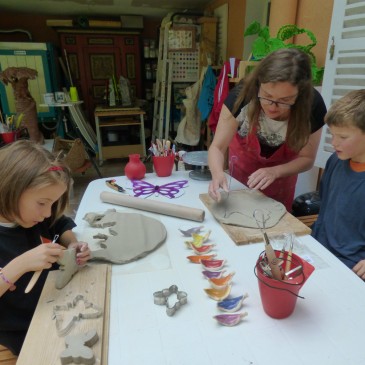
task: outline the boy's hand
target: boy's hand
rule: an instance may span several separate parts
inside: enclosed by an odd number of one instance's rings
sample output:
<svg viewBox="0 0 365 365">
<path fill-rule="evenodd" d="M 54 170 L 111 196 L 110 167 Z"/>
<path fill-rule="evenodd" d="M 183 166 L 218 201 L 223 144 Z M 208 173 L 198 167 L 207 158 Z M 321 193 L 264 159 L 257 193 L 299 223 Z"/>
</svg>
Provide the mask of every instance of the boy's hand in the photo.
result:
<svg viewBox="0 0 365 365">
<path fill-rule="evenodd" d="M 354 266 L 352 270 L 361 278 L 364 280 L 365 280 L 365 260 L 361 260 Z"/>
</svg>

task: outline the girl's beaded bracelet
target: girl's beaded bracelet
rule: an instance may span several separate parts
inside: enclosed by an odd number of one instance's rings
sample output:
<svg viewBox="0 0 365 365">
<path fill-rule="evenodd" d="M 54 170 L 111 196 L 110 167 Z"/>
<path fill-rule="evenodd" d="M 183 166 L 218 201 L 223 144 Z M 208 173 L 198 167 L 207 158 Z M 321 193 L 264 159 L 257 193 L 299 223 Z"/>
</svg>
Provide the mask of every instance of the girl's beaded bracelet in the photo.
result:
<svg viewBox="0 0 365 365">
<path fill-rule="evenodd" d="M 9 285 L 9 290 L 12 291 L 16 289 L 16 288 L 15 284 L 8 280 L 2 271 L 2 268 L 0 268 L 0 276 L 3 281 L 7 284 Z"/>
</svg>

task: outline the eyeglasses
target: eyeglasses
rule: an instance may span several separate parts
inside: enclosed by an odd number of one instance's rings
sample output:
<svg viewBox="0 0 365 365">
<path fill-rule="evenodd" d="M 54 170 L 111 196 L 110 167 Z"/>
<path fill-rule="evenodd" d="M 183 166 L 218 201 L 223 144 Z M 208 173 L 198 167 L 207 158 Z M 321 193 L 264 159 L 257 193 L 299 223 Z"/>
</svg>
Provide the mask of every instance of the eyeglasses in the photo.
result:
<svg viewBox="0 0 365 365">
<path fill-rule="evenodd" d="M 275 101 L 273 100 L 258 96 L 258 98 L 263 105 L 273 105 L 273 104 L 277 107 L 281 109 L 289 109 L 296 103 L 291 104 L 280 102 Z"/>
</svg>

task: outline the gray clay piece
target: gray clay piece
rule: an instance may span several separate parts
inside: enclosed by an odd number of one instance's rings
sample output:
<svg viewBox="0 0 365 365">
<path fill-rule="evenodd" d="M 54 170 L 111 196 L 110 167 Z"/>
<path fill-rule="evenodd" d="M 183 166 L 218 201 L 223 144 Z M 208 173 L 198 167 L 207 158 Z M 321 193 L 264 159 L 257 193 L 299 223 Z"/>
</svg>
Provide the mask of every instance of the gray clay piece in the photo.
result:
<svg viewBox="0 0 365 365">
<path fill-rule="evenodd" d="M 96 238 L 100 238 L 99 244 L 100 248 L 92 251 L 92 258 L 108 261 L 117 264 L 123 264 L 137 260 L 147 255 L 162 245 L 166 238 L 167 234 L 165 226 L 159 221 L 153 218 L 137 213 L 124 213 L 113 210 L 108 210 L 104 214 L 88 213 L 84 218 L 91 226 L 103 228 L 109 227 L 109 234 L 100 233 L 93 236 Z"/>
</svg>

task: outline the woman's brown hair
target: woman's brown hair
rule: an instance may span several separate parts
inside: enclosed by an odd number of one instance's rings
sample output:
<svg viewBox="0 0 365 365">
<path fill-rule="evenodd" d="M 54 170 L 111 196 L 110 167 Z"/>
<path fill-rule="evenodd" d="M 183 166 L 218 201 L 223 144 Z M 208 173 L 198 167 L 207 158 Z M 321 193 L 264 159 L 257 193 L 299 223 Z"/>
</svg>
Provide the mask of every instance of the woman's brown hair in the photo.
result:
<svg viewBox="0 0 365 365">
<path fill-rule="evenodd" d="M 263 83 L 288 82 L 294 86 L 298 86 L 298 93 L 295 104 L 291 107 L 286 139 L 289 147 L 293 150 L 297 152 L 304 147 L 307 142 L 311 132 L 311 127 L 310 118 L 313 95 L 313 91 L 310 61 L 309 56 L 294 47 L 287 49 L 281 49 L 271 53 L 258 63 L 251 73 L 246 76 L 243 81 L 243 85 L 238 95 L 234 105 L 233 112 L 235 115 L 243 101 L 250 102 L 248 108 L 248 118 L 250 125 L 250 132 L 252 132 L 254 127 L 258 127 L 257 122 L 261 107 L 258 97 L 260 86 Z"/>
</svg>

